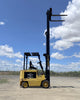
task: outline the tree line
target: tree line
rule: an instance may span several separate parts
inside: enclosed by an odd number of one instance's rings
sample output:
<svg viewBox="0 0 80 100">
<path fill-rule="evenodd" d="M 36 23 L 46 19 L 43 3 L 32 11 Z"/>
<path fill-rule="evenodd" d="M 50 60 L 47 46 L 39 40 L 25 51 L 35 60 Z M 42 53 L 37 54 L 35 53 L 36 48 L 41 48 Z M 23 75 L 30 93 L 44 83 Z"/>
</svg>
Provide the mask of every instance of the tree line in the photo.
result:
<svg viewBox="0 0 80 100">
<path fill-rule="evenodd" d="M 53 76 L 62 76 L 75 77 L 80 77 L 80 71 L 76 71 L 64 72 L 58 72 L 50 71 L 50 75 Z"/>
<path fill-rule="evenodd" d="M 76 71 L 64 72 L 58 72 L 50 71 L 50 76 L 61 76 L 74 77 L 80 77 L 80 71 Z M 0 71 L 0 75 L 19 75 L 21 73 L 18 71 Z M 42 71 L 40 70 L 38 70 L 38 75 L 42 75 Z M 45 72 L 44 73 L 45 75 Z"/>
</svg>

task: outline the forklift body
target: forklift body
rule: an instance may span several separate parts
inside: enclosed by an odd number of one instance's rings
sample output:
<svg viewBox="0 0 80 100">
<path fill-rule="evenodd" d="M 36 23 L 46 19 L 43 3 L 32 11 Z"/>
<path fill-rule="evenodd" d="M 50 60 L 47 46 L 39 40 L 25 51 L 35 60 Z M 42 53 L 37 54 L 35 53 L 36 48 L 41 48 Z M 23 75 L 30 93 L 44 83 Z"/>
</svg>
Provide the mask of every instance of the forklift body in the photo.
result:
<svg viewBox="0 0 80 100">
<path fill-rule="evenodd" d="M 27 82 L 28 86 L 41 86 L 43 81 L 45 80 L 45 75 L 38 75 L 38 71 L 36 70 L 21 70 L 20 73 L 20 86 L 21 86 L 23 82 Z M 24 87 L 26 87 L 24 83 L 23 86 Z"/>
</svg>

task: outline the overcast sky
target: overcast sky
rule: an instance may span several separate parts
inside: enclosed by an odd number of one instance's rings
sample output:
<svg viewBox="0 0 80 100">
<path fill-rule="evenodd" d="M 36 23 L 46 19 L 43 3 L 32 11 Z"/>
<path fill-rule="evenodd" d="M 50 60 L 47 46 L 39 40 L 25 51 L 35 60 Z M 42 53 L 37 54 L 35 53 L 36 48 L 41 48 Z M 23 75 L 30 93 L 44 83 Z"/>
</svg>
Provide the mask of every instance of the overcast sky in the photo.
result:
<svg viewBox="0 0 80 100">
<path fill-rule="evenodd" d="M 45 44 L 46 42 L 44 32 L 45 34 L 46 28 L 46 11 L 50 8 L 52 8 L 52 13 L 55 14 L 66 14 L 69 16 L 58 18 L 52 17 L 52 19 L 61 19 L 66 21 L 61 23 L 62 22 L 53 23 L 55 22 L 50 22 L 50 54 L 51 60 L 50 65 L 50 69 L 57 72 L 72 71 L 80 71 L 80 27 L 80 0 L 36 0 L 0 0 L 0 70 L 14 70 L 12 71 L 21 70 L 23 67 L 23 56 L 24 52 L 39 52 L 41 56 L 41 59 L 43 63 L 44 68 L 45 70 L 45 59 L 42 55 L 46 52 L 46 48 Z M 29 58 L 29 60 L 32 60 L 34 64 L 35 66 L 37 61 L 38 61 L 37 58 Z"/>
</svg>

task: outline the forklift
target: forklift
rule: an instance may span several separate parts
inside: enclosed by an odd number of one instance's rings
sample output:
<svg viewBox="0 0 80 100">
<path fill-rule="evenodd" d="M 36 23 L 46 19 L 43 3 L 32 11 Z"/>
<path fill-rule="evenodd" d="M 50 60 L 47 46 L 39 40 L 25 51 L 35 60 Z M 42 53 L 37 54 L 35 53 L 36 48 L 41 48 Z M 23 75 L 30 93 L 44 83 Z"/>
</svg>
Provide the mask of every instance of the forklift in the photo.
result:
<svg viewBox="0 0 80 100">
<path fill-rule="evenodd" d="M 63 21 L 65 20 L 51 20 L 51 16 L 68 16 L 66 15 L 58 15 L 60 14 L 56 15 L 52 15 L 52 8 L 48 9 L 50 10 L 47 10 L 46 16 L 47 14 L 47 31 L 45 32 L 46 38 L 46 53 L 42 55 L 45 56 L 46 61 L 46 65 L 45 72 L 43 71 L 43 67 L 41 62 L 39 53 L 38 52 L 34 52 L 30 53 L 31 52 L 25 52 L 24 55 L 24 63 L 23 70 L 20 71 L 20 86 L 24 88 L 26 88 L 32 86 L 40 86 L 44 88 L 49 88 L 50 86 L 50 38 L 49 27 L 49 23 L 50 21 L 54 22 L 58 22 Z M 30 60 L 29 65 L 29 69 L 27 69 L 28 57 L 32 57 L 30 56 L 37 56 L 38 57 L 40 66 L 42 70 L 42 75 L 38 75 L 38 72 L 37 67 L 36 69 Z"/>
<path fill-rule="evenodd" d="M 21 87 L 26 88 L 30 86 L 41 86 L 45 88 L 48 88 L 49 86 L 49 82 L 46 80 L 45 75 L 43 69 L 42 62 L 41 64 L 40 56 L 38 52 L 34 52 L 30 53 L 29 52 L 25 52 L 24 55 L 24 66 L 23 70 L 20 71 L 20 86 L 23 86 Z M 38 64 L 40 65 L 42 71 L 40 72 L 42 72 L 40 76 L 39 73 L 36 67 L 33 66 L 35 65 L 33 65 L 31 60 L 29 63 L 29 69 L 27 69 L 28 65 L 27 61 L 28 63 L 28 57 L 32 57 L 33 56 L 37 56 L 39 60 Z"/>
</svg>

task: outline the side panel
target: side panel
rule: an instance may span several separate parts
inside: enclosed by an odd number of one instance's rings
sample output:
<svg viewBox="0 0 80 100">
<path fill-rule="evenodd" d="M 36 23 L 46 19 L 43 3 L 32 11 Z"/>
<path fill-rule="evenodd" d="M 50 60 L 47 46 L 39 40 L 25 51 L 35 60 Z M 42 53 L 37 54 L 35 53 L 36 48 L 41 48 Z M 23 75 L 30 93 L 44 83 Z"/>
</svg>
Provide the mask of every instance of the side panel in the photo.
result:
<svg viewBox="0 0 80 100">
<path fill-rule="evenodd" d="M 41 83 L 44 79 L 45 81 L 45 79 L 44 75 L 40 76 L 36 76 L 36 78 L 32 79 L 32 78 L 28 80 L 29 84 L 29 86 L 41 86 Z"/>
<path fill-rule="evenodd" d="M 40 80 L 32 79 L 30 79 L 29 82 L 29 86 L 40 86 L 41 82 Z"/>
</svg>

